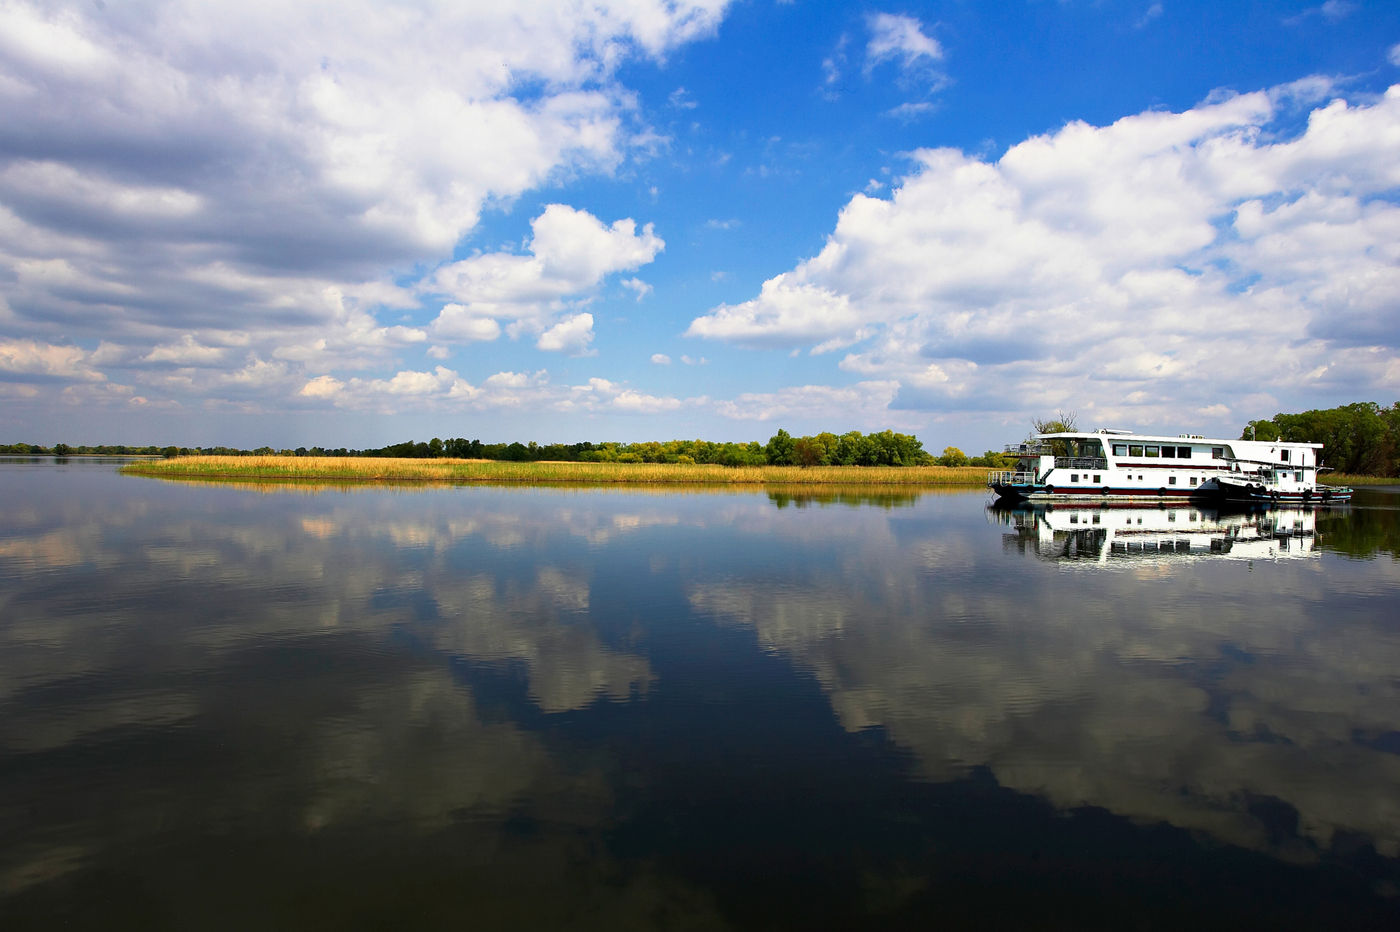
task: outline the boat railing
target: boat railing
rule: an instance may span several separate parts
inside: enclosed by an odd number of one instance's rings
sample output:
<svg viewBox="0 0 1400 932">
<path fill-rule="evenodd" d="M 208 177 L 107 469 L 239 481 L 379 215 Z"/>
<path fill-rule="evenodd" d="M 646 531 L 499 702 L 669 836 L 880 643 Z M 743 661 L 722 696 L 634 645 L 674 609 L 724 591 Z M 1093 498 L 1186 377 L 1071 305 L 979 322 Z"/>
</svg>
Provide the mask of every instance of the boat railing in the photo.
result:
<svg viewBox="0 0 1400 932">
<path fill-rule="evenodd" d="M 1055 467 L 1060 468 L 1065 468 L 1087 470 L 1107 470 L 1107 462 L 1106 458 L 1082 457 L 1064 457 L 1055 457 Z"/>
<path fill-rule="evenodd" d="M 990 471 L 987 476 L 987 483 L 989 487 L 1013 485 L 1033 485 L 1036 481 L 1036 474 L 1032 471 L 1019 471 L 1009 470 L 1007 471 Z"/>
<path fill-rule="evenodd" d="M 1023 455 L 1050 455 L 1053 451 L 1051 444 L 1047 442 L 1030 442 L 1006 444 L 1003 452 L 1008 454 Z"/>
</svg>

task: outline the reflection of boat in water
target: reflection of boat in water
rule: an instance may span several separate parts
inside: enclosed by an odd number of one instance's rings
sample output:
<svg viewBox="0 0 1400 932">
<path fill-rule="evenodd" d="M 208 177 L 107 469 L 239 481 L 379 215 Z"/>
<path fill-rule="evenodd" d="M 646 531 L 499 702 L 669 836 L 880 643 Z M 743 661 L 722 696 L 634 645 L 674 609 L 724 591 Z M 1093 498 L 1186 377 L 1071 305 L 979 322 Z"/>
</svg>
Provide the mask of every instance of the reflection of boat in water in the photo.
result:
<svg viewBox="0 0 1400 932">
<path fill-rule="evenodd" d="M 990 506 L 989 511 L 1015 532 L 1005 536 L 1008 547 L 1052 560 L 1090 560 L 1099 562 L 1177 559 L 1201 556 L 1226 556 L 1251 560 L 1311 555 L 1316 541 L 1315 513 L 1309 508 L 1283 508 L 1227 510 L 1188 504 L 1153 507 L 1133 507 L 1057 503 L 1044 505 Z"/>
</svg>

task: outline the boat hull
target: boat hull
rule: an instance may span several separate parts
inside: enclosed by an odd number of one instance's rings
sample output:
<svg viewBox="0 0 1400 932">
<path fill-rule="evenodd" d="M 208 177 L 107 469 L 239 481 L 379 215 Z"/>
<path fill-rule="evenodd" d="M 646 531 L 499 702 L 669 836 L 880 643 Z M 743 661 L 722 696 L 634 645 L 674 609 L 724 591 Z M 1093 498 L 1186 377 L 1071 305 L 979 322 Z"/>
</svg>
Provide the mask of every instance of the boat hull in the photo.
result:
<svg viewBox="0 0 1400 932">
<path fill-rule="evenodd" d="M 1222 477 L 1217 480 L 1220 500 L 1228 502 L 1242 504 L 1282 504 L 1299 505 L 1344 503 L 1352 498 L 1352 490 L 1348 487 L 1319 485 L 1306 489 L 1282 489 L 1256 478 L 1246 477 Z"/>
</svg>

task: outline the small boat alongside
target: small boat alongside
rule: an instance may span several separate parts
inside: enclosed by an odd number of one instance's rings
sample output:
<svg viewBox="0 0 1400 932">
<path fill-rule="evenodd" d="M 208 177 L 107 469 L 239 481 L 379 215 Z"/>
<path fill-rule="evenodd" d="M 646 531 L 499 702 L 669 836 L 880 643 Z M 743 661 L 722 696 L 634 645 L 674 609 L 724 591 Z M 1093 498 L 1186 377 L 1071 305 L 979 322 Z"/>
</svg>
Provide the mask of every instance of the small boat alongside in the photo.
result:
<svg viewBox="0 0 1400 932">
<path fill-rule="evenodd" d="M 1351 499 L 1353 490 L 1344 486 L 1330 486 L 1308 481 L 1302 472 L 1265 465 L 1253 472 L 1233 472 L 1216 477 L 1220 499 L 1225 502 L 1240 504 L 1321 504 L 1344 503 Z"/>
<path fill-rule="evenodd" d="M 1015 469 L 989 473 L 987 484 L 1002 500 L 1034 502 L 1083 501 L 1168 503 L 1197 500 L 1251 504 L 1327 504 L 1348 501 L 1351 489 L 1318 484 L 1321 444 L 1300 442 L 1214 439 L 1188 434 L 1173 436 L 1141 434 L 1120 430 L 1037 433 L 1023 443 L 1008 446 L 1005 451 L 1018 457 Z"/>
</svg>

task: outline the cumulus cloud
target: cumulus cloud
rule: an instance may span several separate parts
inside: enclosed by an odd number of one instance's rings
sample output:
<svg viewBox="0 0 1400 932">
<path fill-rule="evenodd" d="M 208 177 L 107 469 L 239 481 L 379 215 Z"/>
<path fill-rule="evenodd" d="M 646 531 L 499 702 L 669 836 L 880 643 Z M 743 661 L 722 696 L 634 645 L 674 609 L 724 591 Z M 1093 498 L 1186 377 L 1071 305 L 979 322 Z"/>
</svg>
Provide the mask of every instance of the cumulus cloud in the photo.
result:
<svg viewBox="0 0 1400 932">
<path fill-rule="evenodd" d="M 430 371 L 402 370 L 390 378 L 337 378 L 328 374 L 306 380 L 295 393 L 304 403 L 313 406 L 328 405 L 349 411 L 389 413 L 402 410 L 404 399 L 411 399 L 415 409 L 439 412 L 521 410 L 567 414 L 614 414 L 643 415 L 669 412 L 704 401 L 643 393 L 625 384 L 596 377 L 575 385 L 554 383 L 544 369 L 533 372 L 500 371 L 473 385 L 453 369 L 439 366 Z"/>
<path fill-rule="evenodd" d="M 829 419 L 832 411 L 839 411 L 851 422 L 878 422 L 883 419 L 899 388 L 895 381 L 867 381 L 845 387 L 817 385 L 796 386 L 769 393 L 745 393 L 717 404 L 717 410 L 726 417 L 764 422 L 784 419 L 821 421 Z"/>
<path fill-rule="evenodd" d="M 547 351 L 557 351 L 576 356 L 585 354 L 593 337 L 593 316 L 588 313 L 580 313 L 559 322 L 542 333 L 537 342 L 537 348 Z"/>
<path fill-rule="evenodd" d="M 840 367 L 865 379 L 899 385 L 895 408 L 995 411 L 1019 417 L 1024 411 L 1067 407 L 1094 421 L 1136 423 L 1172 422 L 1183 408 L 1210 412 L 1229 404 L 1226 423 L 1260 411 L 1234 409 L 1247 394 L 1254 404 L 1282 404 L 1282 398 L 1348 400 L 1396 390 L 1394 359 L 1400 342 L 1400 214 L 1394 199 L 1400 185 L 1400 92 L 1399 86 L 1375 100 L 1352 104 L 1338 98 L 1312 111 L 1301 134 L 1284 138 L 1273 123 L 1300 94 L 1291 89 L 1218 98 L 1182 113 L 1146 112 L 1100 127 L 1077 122 L 1014 146 L 994 162 L 949 149 L 919 151 L 913 171 L 885 199 L 858 193 L 848 202 L 821 253 L 770 279 L 751 301 L 717 307 L 691 322 L 687 335 L 749 346 L 824 351 L 849 345 Z M 1244 360 L 1267 360 L 1274 397 L 1260 401 L 1257 373 Z"/>
<path fill-rule="evenodd" d="M 578 353 L 591 337 L 592 315 L 572 313 L 565 319 L 557 319 L 573 302 L 586 297 L 609 274 L 636 268 L 650 262 L 665 246 L 649 223 L 639 231 L 633 219 L 622 219 L 607 225 L 588 212 L 553 203 L 531 222 L 533 234 L 526 254 L 495 252 L 475 256 L 438 267 L 425 289 L 457 299 L 446 305 L 429 329 L 435 338 L 445 340 L 491 340 L 501 333 L 498 319 L 507 321 L 513 334 L 538 333 L 540 348 Z M 630 286 L 641 297 L 649 288 L 635 278 Z"/>
<path fill-rule="evenodd" d="M 140 5 L 13 1 L 0 6 L 0 269 L 7 270 L 0 339 L 94 344 L 101 339 L 129 348 L 128 365 L 241 369 L 252 357 L 326 370 L 392 364 L 397 349 L 428 338 L 414 325 L 384 326 L 377 314 L 414 307 L 423 298 L 411 275 L 442 261 L 476 228 L 482 212 L 558 177 L 610 170 L 653 135 L 615 74 L 630 59 L 662 60 L 680 45 L 715 33 L 729 0 L 652 0 L 516 7 L 422 3 L 266 4 L 166 0 Z M 590 288 L 602 275 L 649 261 L 661 242 L 626 220 L 606 228 L 588 216 L 565 209 L 547 213 L 536 230 L 538 281 Z M 481 313 L 475 294 L 450 298 L 434 338 L 442 342 L 494 339 L 503 318 Z M 552 301 L 572 292 L 545 287 L 531 334 L 554 327 Z M 629 242 L 645 259 L 618 258 Z"/>
<path fill-rule="evenodd" d="M 77 346 L 48 344 L 30 340 L 0 341 L 0 380 L 29 381 L 101 381 L 105 378 L 91 367 L 91 354 Z"/>
</svg>

